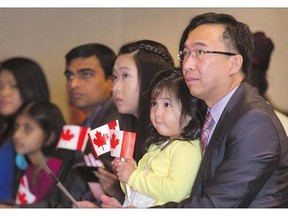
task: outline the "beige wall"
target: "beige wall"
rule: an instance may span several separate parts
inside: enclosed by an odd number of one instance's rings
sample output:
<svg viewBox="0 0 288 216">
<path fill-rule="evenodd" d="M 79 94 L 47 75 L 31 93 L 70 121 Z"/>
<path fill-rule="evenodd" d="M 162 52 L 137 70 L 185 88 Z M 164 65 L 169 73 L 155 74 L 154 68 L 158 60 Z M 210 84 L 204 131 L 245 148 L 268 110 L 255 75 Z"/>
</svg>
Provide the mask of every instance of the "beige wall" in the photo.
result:
<svg viewBox="0 0 288 216">
<path fill-rule="evenodd" d="M 2 8 L 0 11 L 0 39 L 1 43 L 0 50 L 0 60 L 15 56 L 24 56 L 32 58 L 39 62 L 45 71 L 48 80 L 53 102 L 60 106 L 67 118 L 68 114 L 67 97 L 65 87 L 65 80 L 63 75 L 64 69 L 64 56 L 71 48 L 85 43 L 98 42 L 108 45 L 116 52 L 122 44 L 133 40 L 144 39 L 152 39 L 164 43 L 170 50 L 176 61 L 179 40 L 183 30 L 192 17 L 201 13 L 212 11 L 231 14 L 249 25 L 252 31 L 263 30 L 271 37 L 275 44 L 275 49 L 273 53 L 268 74 L 270 85 L 268 91 L 268 95 L 276 106 L 284 111 L 288 112 L 288 88 L 287 84 L 288 78 L 288 73 L 286 69 L 288 53 L 288 23 L 288 9 L 242 9 L 238 8 L 212 9 L 206 8 L 198 9 L 154 9 L 150 8 L 144 9 L 126 9 L 122 8 L 96 9 L 58 9 L 52 8 L 48 9 L 6 9 Z"/>
</svg>

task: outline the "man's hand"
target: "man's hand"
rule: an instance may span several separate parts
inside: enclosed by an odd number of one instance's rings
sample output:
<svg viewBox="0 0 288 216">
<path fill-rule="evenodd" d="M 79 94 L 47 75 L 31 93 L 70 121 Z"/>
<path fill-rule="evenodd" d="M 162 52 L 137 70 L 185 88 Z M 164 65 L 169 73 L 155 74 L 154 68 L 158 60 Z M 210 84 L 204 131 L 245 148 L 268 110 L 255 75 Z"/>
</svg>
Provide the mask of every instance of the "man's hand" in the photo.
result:
<svg viewBox="0 0 288 216">
<path fill-rule="evenodd" d="M 77 203 L 80 208 L 98 208 L 100 207 L 95 204 L 89 201 L 78 201 Z M 77 207 L 73 204 L 73 206 L 71 207 L 75 208 Z"/>
<path fill-rule="evenodd" d="M 115 188 L 117 189 L 116 191 L 118 191 L 120 186 L 119 183 L 118 178 L 115 174 L 111 173 L 106 170 L 102 168 L 99 168 L 97 172 L 95 172 L 95 175 L 99 178 L 99 182 L 103 191 L 107 193 L 109 196 L 113 196 L 116 194 L 112 193 L 115 191 Z"/>
</svg>

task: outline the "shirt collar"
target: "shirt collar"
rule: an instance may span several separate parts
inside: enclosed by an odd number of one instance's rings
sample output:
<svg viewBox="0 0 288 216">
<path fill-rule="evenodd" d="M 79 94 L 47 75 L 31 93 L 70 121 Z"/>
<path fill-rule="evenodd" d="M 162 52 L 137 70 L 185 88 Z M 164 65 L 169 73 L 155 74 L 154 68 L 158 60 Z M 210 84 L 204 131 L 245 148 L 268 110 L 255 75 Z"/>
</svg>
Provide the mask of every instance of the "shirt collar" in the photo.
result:
<svg viewBox="0 0 288 216">
<path fill-rule="evenodd" d="M 216 125 L 219 120 L 221 115 L 230 99 L 239 86 L 238 84 L 236 87 L 225 96 L 216 103 L 210 110 L 212 116 L 214 121 L 215 121 Z"/>
</svg>

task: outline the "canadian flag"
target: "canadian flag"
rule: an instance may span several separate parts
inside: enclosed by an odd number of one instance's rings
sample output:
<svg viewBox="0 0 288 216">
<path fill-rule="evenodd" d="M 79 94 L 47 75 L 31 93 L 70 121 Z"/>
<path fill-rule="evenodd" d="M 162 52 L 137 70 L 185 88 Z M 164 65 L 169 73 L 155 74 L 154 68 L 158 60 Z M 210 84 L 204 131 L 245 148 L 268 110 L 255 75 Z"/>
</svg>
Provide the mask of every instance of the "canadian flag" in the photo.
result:
<svg viewBox="0 0 288 216">
<path fill-rule="evenodd" d="M 132 159 L 133 157 L 134 148 L 135 144 L 136 137 L 136 133 L 126 131 L 116 130 L 110 130 L 110 140 L 111 152 L 111 156 L 129 159 Z"/>
<path fill-rule="evenodd" d="M 16 204 L 30 204 L 35 202 L 36 200 L 36 196 L 30 192 L 27 177 L 26 175 L 23 175 L 20 180 L 20 184 L 19 185 L 17 194 L 16 199 Z"/>
<path fill-rule="evenodd" d="M 73 150 L 84 151 L 86 147 L 87 143 L 88 137 L 87 135 L 90 130 L 90 128 L 81 126 L 73 125 L 64 125 L 58 142 L 57 147 L 58 148 Z"/>
<path fill-rule="evenodd" d="M 107 124 L 101 126 L 90 131 L 88 134 L 90 142 L 91 145 L 95 156 L 96 156 L 96 158 L 105 153 L 110 151 L 110 131 L 111 129 L 115 130 L 119 130 L 119 124 L 118 120 L 115 120 Z"/>
<path fill-rule="evenodd" d="M 120 157 L 123 162 L 126 159 L 132 159 L 133 157 L 134 148 L 135 144 L 136 137 L 136 133 L 126 131 L 116 130 L 110 130 L 110 145 L 111 149 L 110 152 L 111 156 L 118 157 Z M 125 187 L 126 185 L 126 191 L 128 200 L 130 203 L 131 195 L 131 190 L 128 184 L 126 182 Z"/>
</svg>

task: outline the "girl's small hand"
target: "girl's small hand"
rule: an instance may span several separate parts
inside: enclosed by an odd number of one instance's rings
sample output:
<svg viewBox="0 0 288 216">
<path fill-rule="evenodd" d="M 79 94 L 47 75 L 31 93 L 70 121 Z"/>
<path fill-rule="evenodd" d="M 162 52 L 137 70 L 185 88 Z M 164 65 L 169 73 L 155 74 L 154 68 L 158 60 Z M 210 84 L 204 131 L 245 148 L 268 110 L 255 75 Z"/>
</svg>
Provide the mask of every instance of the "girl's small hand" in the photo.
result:
<svg viewBox="0 0 288 216">
<path fill-rule="evenodd" d="M 119 180 L 124 182 L 127 183 L 131 175 L 134 171 L 136 168 L 136 164 L 135 160 L 131 159 L 125 159 L 125 161 L 121 161 L 123 160 L 118 161 L 116 168 L 116 172 Z"/>
<path fill-rule="evenodd" d="M 119 201 L 116 199 L 115 198 L 104 195 L 102 195 L 101 198 L 102 203 L 101 206 L 103 208 L 120 208 L 122 207 Z"/>
<path fill-rule="evenodd" d="M 118 163 L 122 160 L 119 158 L 115 158 L 111 163 L 113 171 L 116 173 L 116 169 L 118 165 Z"/>
</svg>

